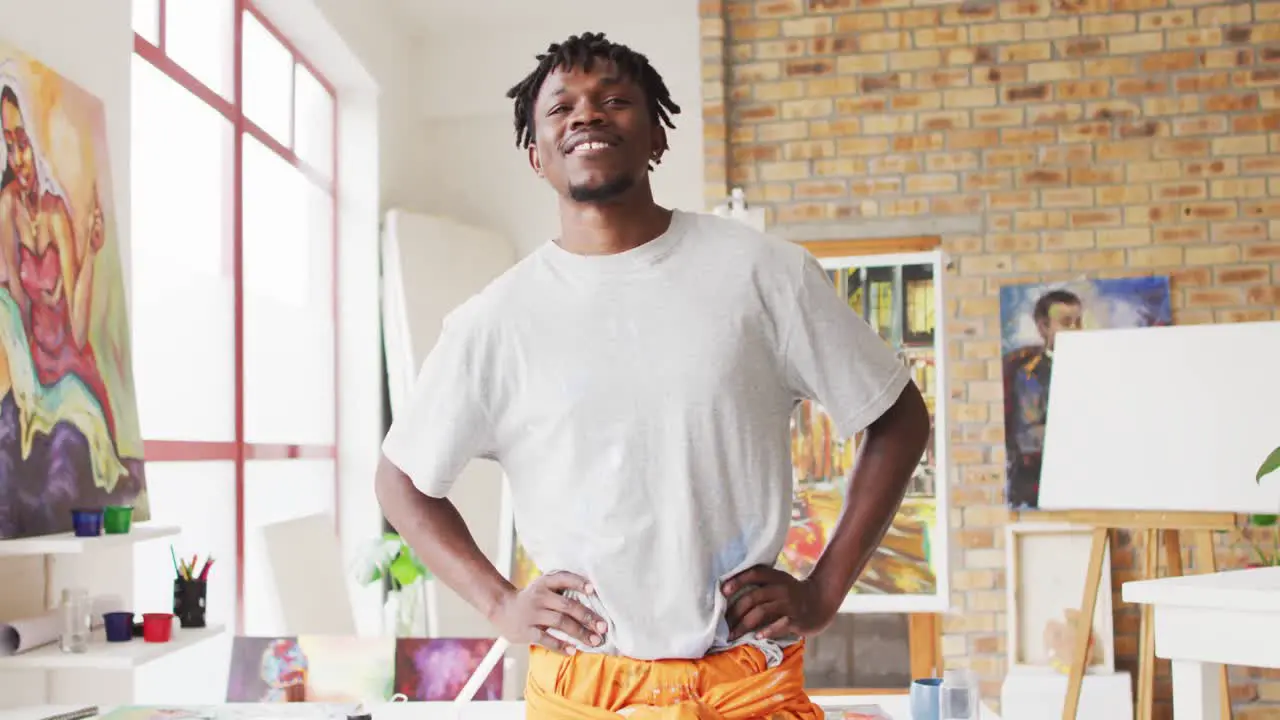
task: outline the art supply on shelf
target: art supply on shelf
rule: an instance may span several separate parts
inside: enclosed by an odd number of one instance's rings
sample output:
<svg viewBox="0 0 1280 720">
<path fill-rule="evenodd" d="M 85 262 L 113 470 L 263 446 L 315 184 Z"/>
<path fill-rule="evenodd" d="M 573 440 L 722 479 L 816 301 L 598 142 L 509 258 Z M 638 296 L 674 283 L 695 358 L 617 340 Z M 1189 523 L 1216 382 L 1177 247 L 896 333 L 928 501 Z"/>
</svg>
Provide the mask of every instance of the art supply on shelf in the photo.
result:
<svg viewBox="0 0 1280 720">
<path fill-rule="evenodd" d="M 133 513 L 133 508 L 129 506 L 108 506 L 103 509 L 103 525 L 105 534 L 126 534 L 130 532 Z"/>
<path fill-rule="evenodd" d="M 207 584 L 203 579 L 191 580 L 179 578 L 174 580 L 173 601 L 173 613 L 177 617 L 182 628 L 202 628 L 206 626 L 206 604 Z"/>
<path fill-rule="evenodd" d="M 110 612 L 103 615 L 107 642 L 128 642 L 134 637 L 134 612 Z"/>
<path fill-rule="evenodd" d="M 940 720 L 979 720 L 979 689 L 977 680 L 972 672 L 961 669 L 949 669 L 944 672 L 940 695 Z"/>
<path fill-rule="evenodd" d="M 92 624 L 91 605 L 87 590 L 75 588 L 63 589 L 61 605 L 61 631 L 59 637 L 59 648 L 66 653 L 82 653 L 87 652 Z"/>
<path fill-rule="evenodd" d="M 940 720 L 940 689 L 943 681 L 935 677 L 914 680 L 911 685 L 909 697 L 911 713 L 911 720 Z"/>
<path fill-rule="evenodd" d="M 79 537 L 96 537 L 102 534 L 103 518 L 103 510 L 81 509 L 71 510 L 74 534 Z"/>
<path fill-rule="evenodd" d="M 165 643 L 171 641 L 174 616 L 169 613 L 143 613 L 143 639 L 149 643 Z"/>
<path fill-rule="evenodd" d="M 0 622 L 0 658 L 21 654 L 59 641 L 63 624 L 61 607 L 55 607 L 41 614 Z M 102 595 L 92 598 L 90 617 L 95 619 L 102 617 L 105 613 L 119 610 L 124 607 L 122 598 L 117 595 Z"/>
<path fill-rule="evenodd" d="M 211 568 L 215 560 L 212 556 L 207 557 L 203 564 L 199 564 L 199 555 L 193 555 L 190 560 L 178 560 L 176 553 L 171 545 L 171 557 L 173 561 L 175 572 L 178 580 L 206 582 Z"/>
</svg>

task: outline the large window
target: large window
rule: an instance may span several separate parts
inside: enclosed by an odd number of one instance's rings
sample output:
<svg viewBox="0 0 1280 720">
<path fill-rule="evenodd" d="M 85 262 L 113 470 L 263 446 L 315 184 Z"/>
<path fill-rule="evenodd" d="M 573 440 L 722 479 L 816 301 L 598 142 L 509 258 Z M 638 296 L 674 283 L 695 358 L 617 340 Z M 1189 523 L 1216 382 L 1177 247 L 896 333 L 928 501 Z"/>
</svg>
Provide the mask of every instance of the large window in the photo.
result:
<svg viewBox="0 0 1280 720">
<path fill-rule="evenodd" d="M 259 531 L 263 525 L 312 513 L 336 511 L 336 304 L 335 267 L 336 105 L 334 89 L 249 0 L 134 0 L 132 166 L 132 318 L 136 388 L 148 464 L 149 497 L 154 521 L 184 528 L 173 549 L 182 556 L 211 555 L 209 617 L 242 633 L 275 632 L 276 612 Z M 136 587 L 139 607 L 166 603 L 173 575 L 168 546 L 140 548 Z"/>
</svg>

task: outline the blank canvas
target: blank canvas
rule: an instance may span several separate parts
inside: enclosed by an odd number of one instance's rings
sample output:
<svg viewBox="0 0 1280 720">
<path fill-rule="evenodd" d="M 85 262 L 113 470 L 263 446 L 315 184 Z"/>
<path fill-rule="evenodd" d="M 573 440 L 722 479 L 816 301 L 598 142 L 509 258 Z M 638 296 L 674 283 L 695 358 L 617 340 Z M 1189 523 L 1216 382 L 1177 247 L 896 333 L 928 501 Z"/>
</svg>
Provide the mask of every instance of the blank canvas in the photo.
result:
<svg viewBox="0 0 1280 720">
<path fill-rule="evenodd" d="M 1200 511 L 1207 512 L 1274 513 L 1280 510 L 1280 478 L 1255 482 L 1258 466 L 1280 440 L 1280 322 L 1267 322 L 1071 332 L 1058 336 L 1047 417 L 1039 508 L 1045 510 Z"/>
</svg>

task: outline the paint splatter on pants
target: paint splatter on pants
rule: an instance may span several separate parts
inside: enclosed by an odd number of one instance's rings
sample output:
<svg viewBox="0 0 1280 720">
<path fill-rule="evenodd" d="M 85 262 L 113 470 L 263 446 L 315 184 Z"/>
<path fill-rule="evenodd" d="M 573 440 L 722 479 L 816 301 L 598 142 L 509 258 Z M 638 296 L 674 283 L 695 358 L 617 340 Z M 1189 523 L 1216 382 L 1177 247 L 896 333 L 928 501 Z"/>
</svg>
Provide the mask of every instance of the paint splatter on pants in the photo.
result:
<svg viewBox="0 0 1280 720">
<path fill-rule="evenodd" d="M 531 647 L 529 671 L 525 694 L 527 719 L 532 720 L 615 720 L 619 714 L 631 720 L 743 720 L 766 717 L 770 720 L 821 720 L 825 713 L 804 693 L 803 642 L 786 647 L 782 663 L 770 668 L 765 655 L 755 647 L 739 646 L 695 660 L 640 661 L 618 656 L 587 653 L 565 655 L 539 647 Z"/>
</svg>

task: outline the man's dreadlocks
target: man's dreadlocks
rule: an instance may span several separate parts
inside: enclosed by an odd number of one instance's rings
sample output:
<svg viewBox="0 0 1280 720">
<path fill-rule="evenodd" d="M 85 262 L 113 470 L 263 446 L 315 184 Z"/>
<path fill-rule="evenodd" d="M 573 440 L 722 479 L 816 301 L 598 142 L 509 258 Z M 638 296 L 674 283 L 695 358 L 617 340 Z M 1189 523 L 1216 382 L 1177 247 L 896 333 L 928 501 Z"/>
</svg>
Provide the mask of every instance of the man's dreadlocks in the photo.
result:
<svg viewBox="0 0 1280 720">
<path fill-rule="evenodd" d="M 670 116 L 680 113 L 680 107 L 672 100 L 662 77 L 650 64 L 646 56 L 636 52 L 624 45 L 608 41 L 604 34 L 588 32 L 579 36 L 575 35 L 560 43 L 552 43 L 545 53 L 537 55 L 538 66 L 520 82 L 507 92 L 507 97 L 514 99 L 514 123 L 517 146 L 527 148 L 534 140 L 533 106 L 545 80 L 555 69 L 570 70 L 579 68 L 589 73 L 595 61 L 612 62 L 620 75 L 640 84 L 645 94 L 651 120 L 655 123 L 661 122 L 671 129 L 675 127 Z"/>
</svg>

